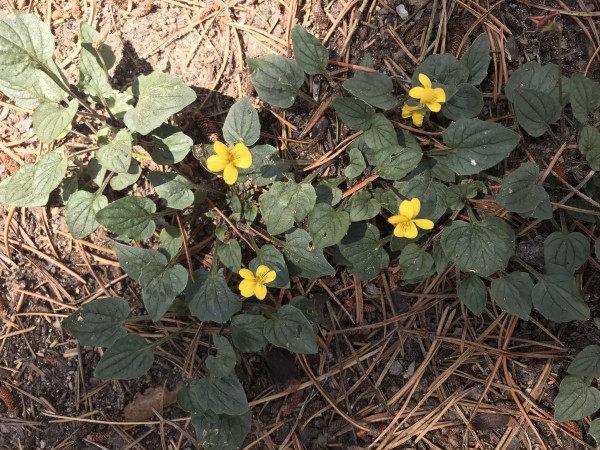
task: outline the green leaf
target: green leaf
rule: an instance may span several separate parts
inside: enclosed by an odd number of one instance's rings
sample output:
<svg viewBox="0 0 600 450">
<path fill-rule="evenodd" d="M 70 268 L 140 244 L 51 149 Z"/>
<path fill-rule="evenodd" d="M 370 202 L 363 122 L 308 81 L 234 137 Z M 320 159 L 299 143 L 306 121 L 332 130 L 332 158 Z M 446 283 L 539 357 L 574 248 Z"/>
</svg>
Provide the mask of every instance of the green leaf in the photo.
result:
<svg viewBox="0 0 600 450">
<path fill-rule="evenodd" d="M 554 401 L 555 407 L 554 420 L 559 423 L 574 420 L 579 420 L 596 412 L 600 407 L 600 391 L 590 385 L 591 380 L 569 375 L 564 378 L 560 384 L 559 392 Z"/>
<path fill-rule="evenodd" d="M 136 160 L 132 159 L 129 168 L 127 172 L 117 174 L 111 178 L 109 183 L 112 189 L 117 191 L 122 190 L 132 185 L 140 178 L 142 170 L 140 164 Z"/>
<path fill-rule="evenodd" d="M 462 61 L 458 61 L 453 55 L 447 54 L 435 55 L 428 56 L 414 72 L 412 78 L 412 86 L 421 86 L 418 77 L 419 73 L 424 73 L 429 77 L 433 84 L 437 83 L 445 85 L 454 86 L 469 81 L 470 73 L 469 69 Z M 449 97 L 447 92 L 447 99 Z M 438 87 L 434 85 L 433 87 Z"/>
<path fill-rule="evenodd" d="M 576 232 L 554 232 L 547 237 L 544 242 L 544 256 L 545 264 L 557 264 L 567 269 L 570 273 L 574 274 L 577 269 L 583 265 L 590 253 L 590 244 L 587 238 L 582 233 Z"/>
<path fill-rule="evenodd" d="M 388 76 L 384 74 L 372 72 L 367 72 L 358 70 L 355 74 L 353 78 L 346 80 L 343 84 L 344 88 L 356 97 L 372 106 L 387 110 L 395 107 L 400 103 L 392 93 L 393 89 L 392 79 Z"/>
<path fill-rule="evenodd" d="M 309 299 L 305 297 L 301 296 L 295 296 L 290 300 L 289 304 L 299 309 L 307 319 L 313 326 L 316 332 L 318 329 L 314 327 L 319 323 L 320 319 L 320 315 L 317 309 L 316 304 L 314 298 Z"/>
<path fill-rule="evenodd" d="M 451 124 L 443 133 L 443 142 L 451 148 L 450 155 L 438 158 L 441 160 L 459 175 L 470 175 L 478 173 L 495 165 L 507 157 L 519 142 L 519 135 L 497 123 L 485 122 L 478 119 L 462 119 Z"/>
<path fill-rule="evenodd" d="M 226 267 L 233 272 L 236 273 L 240 272 L 242 256 L 241 252 L 241 248 L 239 244 L 236 240 L 232 240 L 228 243 L 224 243 L 219 246 L 217 252 L 218 257 L 220 262 Z"/>
<path fill-rule="evenodd" d="M 67 225 L 70 232 L 75 239 L 83 239 L 97 229 L 100 224 L 95 220 L 96 213 L 108 205 L 108 199 L 104 196 L 85 191 L 77 191 L 70 196 L 66 205 Z"/>
<path fill-rule="evenodd" d="M 311 237 L 307 232 L 301 229 L 295 228 L 286 232 L 286 242 L 283 247 L 283 252 L 286 258 L 288 267 L 291 274 L 304 278 L 314 279 L 325 276 L 333 276 L 336 270 L 328 263 L 323 254 L 323 249 L 315 248 L 311 243 Z"/>
<path fill-rule="evenodd" d="M 378 113 L 371 116 L 370 121 L 370 126 L 364 133 L 364 140 L 367 145 L 373 149 L 379 149 L 393 146 L 397 146 L 398 142 L 395 130 L 393 125 L 382 113 Z"/>
<path fill-rule="evenodd" d="M 0 10 L 0 71 L 5 78 L 15 79 L 27 72 L 38 69 L 39 65 L 46 65 L 51 61 L 55 49 L 54 44 L 54 37 L 46 25 L 33 14 L 26 14 L 16 11 L 11 16 L 7 16 L 4 12 Z"/>
<path fill-rule="evenodd" d="M 480 222 L 472 223 L 456 220 L 449 226 L 444 229 L 441 240 L 444 251 L 451 261 L 455 262 L 462 272 L 472 272 L 484 278 L 506 267 L 510 258 L 515 252 L 515 236 L 511 227 L 501 219 L 496 217 L 490 217 Z"/>
<path fill-rule="evenodd" d="M 590 311 L 588 306 L 583 299 L 577 287 L 576 281 L 574 277 L 568 270 L 561 266 L 553 264 L 546 264 L 545 269 L 545 273 L 534 287 L 532 291 L 532 298 L 534 307 L 545 317 L 550 320 L 560 323 L 576 320 L 588 320 L 590 316 Z"/>
<path fill-rule="evenodd" d="M 344 173 L 347 178 L 352 179 L 357 177 L 361 175 L 366 168 L 366 163 L 363 156 L 361 151 L 356 148 L 352 148 L 349 152 L 349 164 L 344 168 Z"/>
<path fill-rule="evenodd" d="M 362 190 L 357 193 L 351 198 L 349 206 L 350 206 L 349 213 L 351 222 L 356 222 L 370 219 L 376 216 L 380 213 L 381 205 L 377 199 L 372 198 L 370 193 L 366 190 Z"/>
<path fill-rule="evenodd" d="M 524 215 L 534 210 L 538 205 L 544 201 L 549 201 L 548 195 L 544 188 L 536 184 L 539 177 L 539 171 L 537 166 L 530 162 L 526 162 L 514 171 L 502 181 L 502 186 L 495 201 L 501 206 L 511 212 L 515 212 Z"/>
<path fill-rule="evenodd" d="M 479 85 L 486 77 L 488 72 L 488 68 L 491 61 L 489 40 L 486 33 L 482 33 L 476 38 L 470 46 L 463 54 L 460 60 L 467 68 L 469 72 L 469 77 L 467 82 L 473 85 Z"/>
<path fill-rule="evenodd" d="M 430 253 L 425 252 L 419 245 L 410 242 L 402 251 L 399 258 L 399 266 L 402 271 L 402 279 L 408 283 L 414 283 L 420 281 L 425 278 L 434 273 L 434 260 Z"/>
<path fill-rule="evenodd" d="M 133 108 L 135 103 L 135 100 L 131 92 L 132 90 L 130 86 L 126 91 L 121 92 L 117 90 L 113 90 L 112 96 L 106 99 L 107 107 L 116 118 L 122 119 L 126 112 Z"/>
<path fill-rule="evenodd" d="M 97 212 L 96 219 L 99 223 L 114 233 L 125 236 L 131 239 L 142 240 L 150 238 L 155 230 L 155 224 L 153 220 L 153 215 L 156 211 L 156 206 L 153 201 L 145 197 L 134 196 L 119 199 Z"/>
<path fill-rule="evenodd" d="M 159 238 L 160 242 L 159 250 L 166 256 L 169 261 L 176 257 L 183 244 L 183 239 L 180 231 L 178 227 L 169 225 L 161 230 Z"/>
<path fill-rule="evenodd" d="M 304 72 L 297 62 L 278 55 L 267 55 L 260 58 L 248 58 L 247 63 L 249 68 L 251 81 L 261 99 L 277 107 L 286 108 L 292 106 L 298 93 L 300 88 L 304 82 Z"/>
<path fill-rule="evenodd" d="M 572 375 L 583 377 L 600 377 L 600 346 L 596 345 L 588 345 L 577 355 L 572 363 L 568 366 L 567 372 Z"/>
<path fill-rule="evenodd" d="M 440 241 L 438 240 L 433 242 L 432 253 L 434 260 L 436 271 L 439 275 L 444 272 L 448 266 L 449 262 L 449 258 L 444 251 Z"/>
<path fill-rule="evenodd" d="M 148 75 L 141 75 L 135 79 L 132 87 L 134 95 L 137 99 L 136 106 L 125 113 L 123 120 L 130 130 L 145 135 L 162 125 L 164 121 L 172 115 L 178 112 L 196 100 L 196 93 L 184 84 L 178 77 L 163 73 L 154 72 Z"/>
<path fill-rule="evenodd" d="M 36 163 L 23 165 L 15 174 L 3 180 L 0 184 L 0 202 L 19 207 L 26 207 L 43 206 L 47 204 L 51 192 L 60 185 L 65 175 L 68 163 L 67 158 L 60 155 L 56 152 L 50 152 L 42 155 Z"/>
<path fill-rule="evenodd" d="M 316 204 L 321 203 L 325 203 L 331 206 L 337 205 L 342 199 L 343 192 L 337 186 L 343 182 L 344 180 L 340 178 L 329 178 L 321 181 L 318 184 L 314 185 L 317 197 Z"/>
<path fill-rule="evenodd" d="M 74 99 L 69 102 L 67 107 L 64 107 L 60 104 L 52 102 L 45 102 L 40 104 L 35 110 L 32 116 L 32 125 L 35 132 L 41 142 L 47 144 L 52 142 L 70 127 L 71 122 L 75 116 L 79 106 L 78 100 Z"/>
<path fill-rule="evenodd" d="M 494 279 L 491 283 L 491 293 L 492 297 L 498 306 L 503 310 L 524 320 L 528 320 L 532 309 L 532 299 L 531 295 L 533 287 L 533 283 L 529 275 L 523 272 L 511 272 L 505 277 Z"/>
<path fill-rule="evenodd" d="M 83 305 L 79 310 L 63 320 L 62 325 L 64 329 L 72 335 L 83 345 L 99 347 L 109 347 L 118 339 L 128 334 L 124 326 L 129 313 L 129 306 L 127 302 L 118 297 L 105 297 Z"/>
<path fill-rule="evenodd" d="M 281 159 L 277 150 L 272 145 L 257 145 L 252 148 L 252 166 L 247 169 L 239 169 L 240 177 L 244 176 L 257 186 L 266 186 L 282 179 L 284 174 L 287 172 L 290 166 L 289 162 Z M 241 177 L 239 181 L 244 181 Z"/>
<path fill-rule="evenodd" d="M 63 179 L 59 187 L 58 193 L 64 205 L 66 205 L 71 195 L 78 191 L 79 187 L 79 178 L 76 173 Z"/>
<path fill-rule="evenodd" d="M 597 238 L 594 245 L 594 252 L 596 256 L 597 259 L 600 260 L 600 239 Z"/>
<path fill-rule="evenodd" d="M 269 191 L 261 195 L 259 199 L 261 213 L 269 234 L 274 235 L 284 232 L 292 227 L 294 223 L 294 219 L 299 222 L 303 220 L 312 209 L 316 201 L 316 193 L 314 187 L 307 183 L 296 184 L 293 180 L 286 182 L 274 182 Z"/>
<path fill-rule="evenodd" d="M 465 206 L 466 200 L 473 198 L 477 195 L 478 191 L 476 187 L 472 184 L 461 184 L 457 185 L 453 185 L 449 186 L 446 192 L 445 198 L 447 207 L 453 211 L 458 211 L 462 210 Z"/>
<path fill-rule="evenodd" d="M 191 421 L 196 432 L 196 438 L 198 445 L 202 448 L 224 450 L 235 450 L 241 447 L 247 434 L 251 431 L 251 413 L 249 412 L 239 415 L 212 415 L 204 415 L 192 414 Z"/>
<path fill-rule="evenodd" d="M 429 172 L 427 171 L 413 177 L 409 180 L 394 183 L 394 186 L 400 194 L 408 199 L 417 198 L 421 201 L 421 211 L 418 218 L 426 218 L 436 222 L 446 211 L 446 194 L 447 186 L 434 180 Z"/>
<path fill-rule="evenodd" d="M 277 276 L 275 280 L 269 284 L 270 287 L 286 289 L 290 287 L 290 282 L 289 273 L 283 254 L 273 246 L 268 244 L 261 247 L 256 253 L 256 257 L 249 262 L 249 269 L 255 272 L 259 265 L 265 265 L 276 272 Z"/>
<path fill-rule="evenodd" d="M 235 315 L 231 320 L 231 335 L 234 346 L 241 352 L 258 352 L 268 343 L 263 334 L 264 325 L 267 319 L 261 315 L 243 314 Z"/>
<path fill-rule="evenodd" d="M 318 39 L 309 33 L 301 25 L 295 25 L 292 29 L 291 33 L 294 56 L 296 60 L 307 74 L 311 75 L 322 74 L 327 74 L 326 70 L 329 58 L 327 49 L 321 43 Z"/>
<path fill-rule="evenodd" d="M 194 282 L 190 280 L 185 291 L 186 302 L 194 316 L 203 321 L 212 321 L 218 323 L 225 323 L 236 313 L 241 309 L 242 304 L 238 296 L 233 293 L 229 288 L 221 270 L 214 273 L 209 273 L 202 269 L 199 269 L 194 272 Z"/>
<path fill-rule="evenodd" d="M 97 365 L 94 372 L 95 377 L 100 379 L 123 380 L 127 380 L 139 377 L 143 375 L 152 367 L 154 360 L 154 347 L 152 343 L 148 344 L 144 338 L 138 335 L 127 335 L 116 340 L 111 347 L 109 347 L 100 360 Z"/>
<path fill-rule="evenodd" d="M 211 355 L 207 356 L 205 363 L 212 379 L 220 379 L 232 373 L 237 361 L 237 356 L 229 341 L 225 337 L 218 335 L 213 335 L 213 340 L 215 347 L 217 350 L 217 356 L 213 356 Z"/>
<path fill-rule="evenodd" d="M 550 95 L 536 90 L 520 88 L 514 91 L 513 96 L 514 106 L 518 123 L 530 135 L 534 137 L 542 136 L 549 128 L 549 125 L 555 122 L 560 118 L 561 108 L 559 101 Z"/>
<path fill-rule="evenodd" d="M 107 70 L 111 68 L 116 59 L 114 54 L 109 46 L 103 43 L 97 48 L 95 44 L 100 39 L 101 35 L 87 24 L 81 21 L 80 29 L 81 53 L 80 51 L 78 68 L 79 74 L 78 88 L 90 96 L 96 101 L 100 103 L 102 99 L 107 99 L 113 97 L 113 91 L 108 78 Z"/>
<path fill-rule="evenodd" d="M 596 442 L 596 446 L 600 445 L 600 418 L 597 418 L 592 421 L 588 429 L 587 434 L 593 437 Z"/>
<path fill-rule="evenodd" d="M 327 203 L 318 203 L 310 213 L 308 217 L 308 229 L 314 245 L 317 248 L 322 248 L 334 245 L 341 241 L 350 226 L 350 217 L 347 212 L 340 209 L 336 210 Z"/>
<path fill-rule="evenodd" d="M 340 263 L 346 265 L 349 273 L 358 277 L 362 280 L 366 280 L 376 276 L 389 265 L 389 256 L 383 247 L 378 228 L 370 224 L 364 223 L 353 223 L 350 226 L 346 235 L 337 247 L 336 259 L 341 259 Z"/>
<path fill-rule="evenodd" d="M 97 158 L 101 165 L 107 169 L 119 173 L 127 173 L 130 167 L 132 156 L 133 137 L 129 131 L 123 129 L 117 131 L 111 138 L 105 137 L 98 139 L 99 149 L 98 148 Z"/>
<path fill-rule="evenodd" d="M 422 158 L 422 152 L 420 148 L 396 146 L 379 149 L 383 156 L 376 166 L 375 170 L 382 178 L 390 180 L 401 180 L 408 174 L 417 167 Z"/>
<path fill-rule="evenodd" d="M 585 157 L 588 163 L 593 170 L 600 170 L 600 131 L 596 128 L 590 125 L 585 125 L 580 132 L 578 142 L 579 146 L 579 150 Z"/>
<path fill-rule="evenodd" d="M 589 114 L 597 110 L 600 106 L 600 84 L 589 79 L 578 73 L 574 73 L 571 78 L 570 83 L 570 101 L 575 118 L 582 123 L 587 123 Z"/>
<path fill-rule="evenodd" d="M 212 378 L 194 379 L 188 380 L 187 385 L 182 388 L 178 393 L 177 398 L 179 406 L 183 409 L 194 414 L 202 414 L 206 412 L 211 412 L 215 414 L 242 415 L 250 410 L 244 389 L 234 373 L 232 373 L 222 378 Z"/>
<path fill-rule="evenodd" d="M 475 275 L 467 275 L 464 279 L 459 282 L 457 286 L 457 294 L 459 298 L 467 307 L 471 312 L 477 316 L 481 316 L 487 302 L 487 290 L 482 280 Z"/>
<path fill-rule="evenodd" d="M 463 83 L 459 85 L 458 84 L 456 93 L 443 105 L 442 114 L 447 118 L 454 121 L 466 118 L 472 118 L 478 115 L 481 111 L 484 105 L 482 93 L 471 84 Z"/>
<path fill-rule="evenodd" d="M 124 245 L 114 241 L 113 247 L 122 270 L 126 273 L 133 279 L 139 282 L 143 271 L 146 266 L 149 265 L 159 264 L 166 265 L 168 261 L 164 254 L 156 250 Z"/>
<path fill-rule="evenodd" d="M 153 321 L 157 321 L 161 319 L 173 302 L 176 296 L 181 293 L 185 289 L 188 279 L 188 273 L 186 269 L 179 264 L 170 265 L 165 256 L 163 262 L 152 262 L 144 265 L 140 275 L 138 281 L 142 287 L 142 296 L 145 307 Z"/>
<path fill-rule="evenodd" d="M 248 97 L 243 97 L 230 108 L 223 126 L 223 135 L 227 143 L 232 144 L 241 142 L 247 146 L 251 146 L 257 142 L 260 136 L 260 124 L 258 114 Z"/>
<path fill-rule="evenodd" d="M 341 120 L 351 129 L 365 131 L 371 126 L 371 122 L 375 111 L 370 105 L 359 99 L 351 97 L 338 97 L 334 99 L 332 104 Z"/>
<path fill-rule="evenodd" d="M 154 171 L 149 174 L 149 178 L 159 196 L 167 202 L 167 206 L 171 208 L 183 210 L 192 204 L 194 200 L 194 194 L 191 189 L 195 186 L 190 180 L 176 173 L 170 172 L 164 172 Z"/>
<path fill-rule="evenodd" d="M 149 136 L 156 147 L 152 152 L 152 158 L 154 162 L 158 164 L 171 165 L 180 162 L 186 157 L 193 145 L 193 140 L 177 128 L 168 124 L 162 124 L 161 126 L 153 130 Z"/>
<path fill-rule="evenodd" d="M 278 309 L 277 313 L 268 318 L 264 325 L 263 332 L 265 338 L 273 345 L 284 348 L 294 353 L 307 354 L 312 354 L 317 353 L 318 349 L 316 342 L 316 334 L 311 324 L 299 309 L 289 304 L 283 306 Z"/>
<path fill-rule="evenodd" d="M 505 93 L 507 98 L 514 103 L 515 93 L 517 89 L 523 89 L 532 90 L 547 94 L 554 94 L 553 97 L 558 101 L 558 91 L 557 87 L 558 79 L 558 67 L 554 64 L 548 64 L 543 66 L 534 61 L 530 61 L 524 64 L 511 75 L 505 87 Z"/>
</svg>

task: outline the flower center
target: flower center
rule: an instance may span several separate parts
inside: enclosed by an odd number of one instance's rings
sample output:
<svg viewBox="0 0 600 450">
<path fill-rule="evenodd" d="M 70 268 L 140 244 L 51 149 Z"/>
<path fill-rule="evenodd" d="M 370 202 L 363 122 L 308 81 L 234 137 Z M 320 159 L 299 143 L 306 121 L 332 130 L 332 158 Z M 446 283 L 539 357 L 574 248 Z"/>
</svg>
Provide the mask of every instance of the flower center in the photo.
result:
<svg viewBox="0 0 600 450">
<path fill-rule="evenodd" d="M 425 90 L 421 99 L 421 103 L 423 104 L 427 104 L 436 103 L 437 101 L 437 96 L 434 91 L 433 89 L 425 89 Z"/>
</svg>

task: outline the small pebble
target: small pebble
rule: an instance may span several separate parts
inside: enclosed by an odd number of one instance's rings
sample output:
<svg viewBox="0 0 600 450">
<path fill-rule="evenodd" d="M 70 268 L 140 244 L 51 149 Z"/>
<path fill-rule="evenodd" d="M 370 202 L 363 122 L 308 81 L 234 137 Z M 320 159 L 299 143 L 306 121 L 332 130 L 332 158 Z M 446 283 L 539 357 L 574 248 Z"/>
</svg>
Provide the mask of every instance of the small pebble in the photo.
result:
<svg viewBox="0 0 600 450">
<path fill-rule="evenodd" d="M 401 4 L 396 7 L 396 11 L 399 16 L 402 20 L 406 20 L 408 18 L 409 14 L 406 8 L 403 4 Z"/>
</svg>

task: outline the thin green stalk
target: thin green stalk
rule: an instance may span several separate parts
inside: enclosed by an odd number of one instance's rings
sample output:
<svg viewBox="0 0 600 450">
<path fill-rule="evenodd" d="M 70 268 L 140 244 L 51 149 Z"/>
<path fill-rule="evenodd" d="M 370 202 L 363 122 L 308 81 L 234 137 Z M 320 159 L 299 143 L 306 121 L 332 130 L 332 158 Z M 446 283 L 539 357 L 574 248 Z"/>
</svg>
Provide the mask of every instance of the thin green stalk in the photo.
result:
<svg viewBox="0 0 600 450">
<path fill-rule="evenodd" d="M 524 261 L 520 258 L 516 256 L 513 256 L 512 259 L 520 265 L 535 278 L 539 281 L 543 281 L 543 276 L 539 272 Z"/>
</svg>

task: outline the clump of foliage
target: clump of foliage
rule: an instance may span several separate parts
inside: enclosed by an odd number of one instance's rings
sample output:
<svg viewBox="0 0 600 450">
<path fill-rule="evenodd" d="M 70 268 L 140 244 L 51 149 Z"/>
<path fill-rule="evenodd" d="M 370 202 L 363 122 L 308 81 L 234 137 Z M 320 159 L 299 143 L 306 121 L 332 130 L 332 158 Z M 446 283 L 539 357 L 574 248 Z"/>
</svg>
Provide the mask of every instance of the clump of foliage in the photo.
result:
<svg viewBox="0 0 600 450">
<path fill-rule="evenodd" d="M 62 323 L 83 345 L 107 347 L 94 372 L 99 379 L 129 379 L 141 376 L 153 366 L 154 350 L 175 335 L 151 341 L 127 331 L 127 323 L 148 319 L 156 322 L 169 315 L 190 315 L 201 321 L 229 324 L 228 331 L 211 339 L 217 354 L 206 356 L 203 378 L 188 379 L 178 396 L 178 404 L 191 414 L 200 444 L 221 449 L 239 448 L 250 428 L 250 412 L 245 393 L 234 371 L 240 352 L 259 352 L 269 344 L 304 354 L 317 353 L 318 316 L 311 300 L 299 296 L 277 309 L 266 302 L 243 302 L 239 297 L 265 299 L 269 291 L 289 288 L 291 276 L 312 279 L 334 275 L 340 266 L 363 281 L 374 277 L 390 266 L 390 252 L 396 252 L 404 283 L 415 284 L 454 265 L 462 272 L 457 287 L 458 297 L 475 316 L 483 313 L 490 296 L 499 308 L 526 321 L 534 308 L 545 318 L 558 322 L 590 319 L 590 310 L 579 291 L 574 274 L 591 254 L 588 237 L 556 222 L 548 191 L 539 183 L 540 169 L 530 161 L 522 164 L 502 180 L 487 172 L 509 157 L 521 140 L 516 128 L 481 119 L 484 100 L 479 86 L 487 76 L 490 61 L 488 36 L 481 34 L 459 60 L 450 54 L 429 56 L 414 72 L 408 100 L 401 103 L 393 93 L 392 78 L 374 71 L 371 57 L 364 57 L 361 69 L 341 84 L 349 96 L 337 96 L 331 104 L 340 120 L 358 136 L 345 147 L 343 178 L 324 178 L 313 172 L 302 178 L 272 145 L 260 144 L 260 117 L 248 98 L 242 98 L 230 109 L 223 127 L 224 141 L 202 146 L 201 164 L 220 175 L 231 188 L 226 198 L 214 196 L 229 214 L 228 220 L 241 232 L 255 226 L 265 238 L 260 246 L 249 233 L 243 243 L 255 256 L 245 262 L 237 231 L 218 225 L 210 270 L 182 266 L 184 229 L 162 224 L 158 249 L 131 246 L 130 240 L 147 241 L 157 230 L 157 220 L 202 206 L 215 192 L 172 171 L 146 173 L 156 192 L 151 198 L 126 194 L 143 174 L 139 161 L 148 158 L 161 165 L 178 165 L 193 148 L 193 140 L 165 120 L 195 101 L 195 93 L 174 76 L 157 73 L 138 77 L 126 91 L 113 90 L 107 73 L 116 58 L 97 32 L 82 23 L 78 85 L 72 86 L 53 61 L 53 38 L 46 26 L 30 14 L 0 15 L 0 89 L 20 107 L 33 109 L 33 128 L 47 151 L 0 184 L 0 202 L 19 207 L 44 206 L 57 188 L 66 207 L 68 228 L 75 239 L 83 239 L 102 225 L 115 236 L 113 246 L 122 269 L 140 285 L 147 316 L 130 316 L 129 304 L 121 298 L 103 298 L 87 303 Z M 581 75 L 563 76 L 557 65 L 528 62 L 513 73 L 504 90 L 515 110 L 518 127 L 534 138 L 550 133 L 570 105 L 576 125 L 579 149 L 593 170 L 600 170 L 600 132 L 587 118 L 600 107 L 599 85 Z M 278 108 L 291 108 L 298 98 L 312 100 L 303 89 L 306 75 L 321 76 L 334 83 L 328 71 L 328 49 L 298 25 L 292 31 L 294 59 L 273 55 L 248 60 L 252 82 L 260 98 Z M 556 421 L 577 420 L 600 409 L 600 392 L 590 385 L 590 378 L 600 376 L 600 346 L 589 346 L 574 360 L 556 398 Z M 557 228 L 544 242 L 544 267 L 542 273 L 515 256 L 516 237 L 512 226 L 500 217 L 479 218 L 469 199 L 490 194 L 492 184 L 499 188 L 495 201 L 500 207 L 523 218 L 545 220 Z M 423 149 L 408 126 L 400 127 L 393 119 L 400 115 L 418 127 L 442 127 L 441 146 Z M 73 122 L 85 122 L 96 134 L 83 146 L 69 146 Z M 353 196 L 343 196 L 342 187 L 359 180 L 367 168 L 375 177 Z M 225 272 L 240 274 L 240 287 L 232 289 Z M 140 144 L 150 156 L 134 150 Z"/>
</svg>

